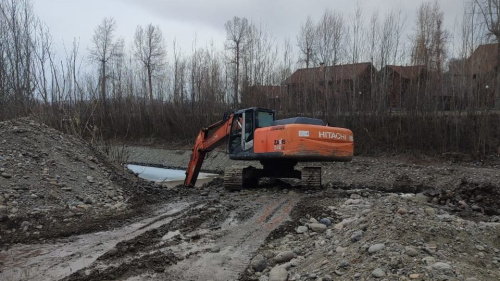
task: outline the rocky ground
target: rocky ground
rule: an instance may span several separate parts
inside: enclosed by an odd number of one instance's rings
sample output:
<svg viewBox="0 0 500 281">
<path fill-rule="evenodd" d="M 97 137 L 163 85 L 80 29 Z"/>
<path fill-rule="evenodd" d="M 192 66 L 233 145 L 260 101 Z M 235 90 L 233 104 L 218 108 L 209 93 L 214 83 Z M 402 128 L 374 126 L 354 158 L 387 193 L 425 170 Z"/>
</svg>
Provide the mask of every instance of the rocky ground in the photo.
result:
<svg viewBox="0 0 500 281">
<path fill-rule="evenodd" d="M 453 280 L 500 280 L 500 253 L 499 218 L 476 222 L 461 218 L 458 214 L 440 205 L 429 203 L 430 198 L 422 194 L 406 194 L 384 193 L 361 190 L 352 190 L 338 193 L 331 189 L 331 195 L 312 196 L 300 202 L 292 214 L 292 221 L 272 234 L 256 254 L 246 272 L 245 280 Z"/>
<path fill-rule="evenodd" d="M 479 161 L 409 156 L 373 157 L 356 157 L 349 163 L 322 163 L 324 188 L 320 190 L 305 190 L 298 181 L 262 179 L 258 187 L 238 192 L 226 192 L 219 177 L 199 189 L 167 188 L 143 181 L 111 162 L 99 152 L 80 139 L 65 135 L 28 119 L 0 123 L 0 280 L 316 280 L 500 280 L 500 175 L 498 156 L 492 156 L 486 161 Z M 118 155 L 128 157 L 128 162 L 173 167 L 187 167 L 190 151 L 142 147 L 120 147 Z M 221 173 L 225 167 L 234 164 L 222 150 L 209 153 L 202 170 Z M 242 163 L 257 166 L 257 162 Z"/>
</svg>

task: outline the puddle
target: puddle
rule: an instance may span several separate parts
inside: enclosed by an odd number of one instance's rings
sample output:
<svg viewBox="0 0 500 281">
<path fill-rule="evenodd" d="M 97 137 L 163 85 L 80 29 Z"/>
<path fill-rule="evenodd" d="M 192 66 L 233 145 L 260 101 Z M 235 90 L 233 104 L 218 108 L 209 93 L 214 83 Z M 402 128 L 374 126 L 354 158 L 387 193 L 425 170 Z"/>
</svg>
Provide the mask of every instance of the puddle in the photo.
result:
<svg viewBox="0 0 500 281">
<path fill-rule="evenodd" d="M 168 169 L 162 168 L 144 166 L 138 165 L 128 164 L 127 168 L 138 175 L 141 178 L 152 181 L 157 182 L 165 182 L 180 181 L 184 181 L 185 177 L 185 170 Z M 218 175 L 217 174 L 205 173 L 200 173 L 198 177 L 199 180 L 210 179 Z"/>
</svg>

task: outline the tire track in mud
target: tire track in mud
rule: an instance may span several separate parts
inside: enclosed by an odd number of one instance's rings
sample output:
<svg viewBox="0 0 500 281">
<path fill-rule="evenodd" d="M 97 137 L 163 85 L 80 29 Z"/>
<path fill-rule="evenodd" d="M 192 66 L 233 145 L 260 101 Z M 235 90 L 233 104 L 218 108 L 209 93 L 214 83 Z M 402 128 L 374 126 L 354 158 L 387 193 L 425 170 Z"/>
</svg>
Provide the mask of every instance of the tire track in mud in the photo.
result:
<svg viewBox="0 0 500 281">
<path fill-rule="evenodd" d="M 181 261 L 174 265 L 167 268 L 163 276 L 158 275 L 159 279 L 172 280 L 237 280 L 248 265 L 254 254 L 259 248 L 271 231 L 277 228 L 288 219 L 292 208 L 296 205 L 299 200 L 299 196 L 289 195 L 280 195 L 278 199 L 263 195 L 257 202 L 253 202 L 255 213 L 249 219 L 220 230 L 224 234 L 213 241 L 211 249 L 198 255 L 194 255 Z"/>
<path fill-rule="evenodd" d="M 127 280 L 237 280 L 248 265 L 252 257 L 270 233 L 289 219 L 291 210 L 303 196 L 295 193 L 285 194 L 272 194 L 258 191 L 254 192 L 231 193 L 220 201 L 217 194 L 194 203 L 185 202 L 170 204 L 151 217 L 116 230 L 72 237 L 72 241 L 41 245 L 21 245 L 10 249 L 8 253 L 0 253 L 0 262 L 3 262 L 3 270 L 0 274 L 0 280 Z"/>
<path fill-rule="evenodd" d="M 120 228 L 110 231 L 87 234 L 74 237 L 68 242 L 61 242 L 49 244 L 18 245 L 0 253 L 0 263 L 2 266 L 0 273 L 0 280 L 6 280 L 10 281 L 19 280 L 58 280 L 87 267 L 92 264 L 101 256 L 122 241 L 130 240 L 150 230 L 170 222 L 184 213 L 186 209 L 193 206 L 193 203 L 183 202 L 170 204 L 162 208 L 153 216 Z"/>
<path fill-rule="evenodd" d="M 273 195 L 260 193 L 249 195 L 233 193 L 230 198 L 225 199 L 222 204 L 219 200 L 208 200 L 203 208 L 190 208 L 181 216 L 157 228 L 148 231 L 132 239 L 120 242 L 116 247 L 123 250 L 113 254 L 105 253 L 91 266 L 69 276 L 67 280 L 160 280 L 236 280 L 248 265 L 254 254 L 265 240 L 269 233 L 280 226 L 288 218 L 292 209 L 299 200 L 300 195 Z"/>
</svg>

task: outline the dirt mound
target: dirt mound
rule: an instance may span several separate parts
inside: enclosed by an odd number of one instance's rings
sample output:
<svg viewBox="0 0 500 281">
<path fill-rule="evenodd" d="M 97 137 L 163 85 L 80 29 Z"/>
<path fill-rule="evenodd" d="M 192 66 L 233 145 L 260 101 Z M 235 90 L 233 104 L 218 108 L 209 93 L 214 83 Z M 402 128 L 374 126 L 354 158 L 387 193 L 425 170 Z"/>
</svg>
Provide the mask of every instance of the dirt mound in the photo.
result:
<svg viewBox="0 0 500 281">
<path fill-rule="evenodd" d="M 134 177 L 122 168 L 110 164 L 103 155 L 94 149 L 86 142 L 76 137 L 64 134 L 30 119 L 24 118 L 0 123 L 0 243 L 34 240 L 63 235 L 69 235 L 87 230 L 95 230 L 107 227 L 111 217 L 124 218 L 130 216 L 131 192 L 140 193 L 152 186 L 148 183 L 142 183 L 132 180 Z M 86 219 L 94 221 L 90 224 L 85 223 Z"/>
</svg>

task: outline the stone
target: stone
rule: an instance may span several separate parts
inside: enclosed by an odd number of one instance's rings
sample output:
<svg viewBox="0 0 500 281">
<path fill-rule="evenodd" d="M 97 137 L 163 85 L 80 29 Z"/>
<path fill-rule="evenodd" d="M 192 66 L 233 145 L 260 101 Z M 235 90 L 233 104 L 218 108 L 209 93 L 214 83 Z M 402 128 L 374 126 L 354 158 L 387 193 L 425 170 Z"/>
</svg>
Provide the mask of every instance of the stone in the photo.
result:
<svg viewBox="0 0 500 281">
<path fill-rule="evenodd" d="M 339 270 L 335 270 L 334 273 L 339 276 L 343 276 L 345 273 L 345 272 Z"/>
<path fill-rule="evenodd" d="M 382 250 L 385 249 L 385 245 L 383 244 L 375 244 L 371 246 L 370 246 L 368 250 L 369 253 L 372 254 L 374 253 Z"/>
<path fill-rule="evenodd" d="M 161 239 L 162 241 L 171 240 L 169 239 L 177 238 L 181 237 L 181 233 L 180 230 L 177 230 L 173 231 L 168 231 Z"/>
<path fill-rule="evenodd" d="M 259 281 L 269 281 L 269 278 L 265 275 L 261 275 L 258 280 Z M 296 280 L 298 280 L 297 278 Z"/>
<path fill-rule="evenodd" d="M 403 215 L 407 213 L 408 212 L 407 209 L 403 208 L 399 208 L 397 211 L 398 214 Z"/>
<path fill-rule="evenodd" d="M 343 253 L 348 249 L 340 246 L 337 246 L 336 249 L 336 253 Z"/>
<path fill-rule="evenodd" d="M 95 203 L 93 199 L 90 197 L 86 197 L 84 201 L 85 204 L 87 204 L 91 205 Z"/>
<path fill-rule="evenodd" d="M 325 225 L 328 226 L 331 224 L 331 220 L 327 218 L 324 218 L 320 219 L 319 223 L 320 221 L 320 223 Z"/>
<path fill-rule="evenodd" d="M 444 215 L 438 215 L 437 218 L 442 221 L 445 222 L 450 222 L 454 219 L 453 218 L 451 215 L 447 214 L 442 214 Z"/>
<path fill-rule="evenodd" d="M 306 226 L 298 226 L 296 230 L 296 233 L 300 234 L 305 233 L 308 231 L 308 227 Z"/>
<path fill-rule="evenodd" d="M 428 197 L 423 193 L 419 193 L 417 194 L 413 197 L 413 201 L 420 203 L 427 203 L 428 201 Z"/>
<path fill-rule="evenodd" d="M 253 269 L 257 272 L 261 272 L 265 270 L 267 267 L 267 260 L 264 256 L 260 255 L 256 255 L 251 261 L 251 265 Z"/>
<path fill-rule="evenodd" d="M 344 204 L 347 205 L 357 205 L 361 203 L 363 201 L 360 199 L 350 199 L 346 200 Z"/>
<path fill-rule="evenodd" d="M 350 238 L 352 242 L 355 242 L 360 241 L 363 235 L 363 231 L 359 230 L 361 231 L 357 231 L 353 232 L 353 233 Z"/>
<path fill-rule="evenodd" d="M 429 244 L 424 245 L 424 251 L 425 251 L 429 254 L 434 255 L 432 254 L 436 253 L 437 247 L 437 245 L 433 243 L 429 243 Z"/>
<path fill-rule="evenodd" d="M 276 267 L 272 268 L 269 274 L 269 281 L 287 281 L 288 277 L 288 271 L 284 268 L 280 266 L 274 266 Z"/>
<path fill-rule="evenodd" d="M 344 268 L 346 268 L 350 266 L 350 263 L 349 262 L 345 260 L 341 260 L 339 263 L 339 267 Z"/>
<path fill-rule="evenodd" d="M 8 173 L 4 172 L 0 174 L 2 175 L 1 176 L 8 179 L 12 177 L 12 175 Z"/>
<path fill-rule="evenodd" d="M 344 222 L 341 222 L 337 223 L 334 227 L 334 229 L 339 231 L 343 229 L 344 225 Z"/>
<path fill-rule="evenodd" d="M 431 216 L 431 217 L 436 215 L 435 209 L 430 207 L 426 207 L 428 208 L 425 208 L 425 213 L 427 216 Z"/>
<path fill-rule="evenodd" d="M 326 231 L 327 227 L 326 225 L 319 223 L 312 223 L 308 225 L 311 230 L 315 232 L 321 233 Z"/>
<path fill-rule="evenodd" d="M 372 212 L 372 210 L 370 209 L 365 209 L 361 211 L 362 216 L 363 215 L 366 215 Z"/>
<path fill-rule="evenodd" d="M 361 195 L 354 193 L 350 195 L 350 198 L 353 199 L 361 199 Z"/>
<path fill-rule="evenodd" d="M 372 271 L 372 276 L 376 278 L 381 278 L 387 275 L 385 273 L 381 268 L 376 268 L 376 269 Z"/>
<path fill-rule="evenodd" d="M 86 178 L 89 183 L 93 183 L 94 182 L 94 178 L 91 176 L 87 176 Z"/>
<path fill-rule="evenodd" d="M 443 262 L 437 262 L 433 264 L 432 263 L 432 268 L 438 270 L 451 270 L 452 268 L 450 264 Z"/>
<path fill-rule="evenodd" d="M 20 230 L 21 228 L 23 232 L 26 232 L 29 228 L 32 225 L 27 221 L 23 221 L 20 226 Z"/>
<path fill-rule="evenodd" d="M 476 205 L 472 205 L 471 208 L 473 211 L 478 211 L 478 212 L 482 211 L 482 208 L 480 206 Z"/>
<path fill-rule="evenodd" d="M 331 276 L 327 274 L 327 275 L 324 276 L 319 280 L 324 281 L 332 281 L 333 280 Z"/>
<path fill-rule="evenodd" d="M 408 246 L 405 247 L 405 252 L 408 256 L 413 257 L 414 257 L 418 255 L 418 252 L 414 247 Z"/>
<path fill-rule="evenodd" d="M 289 261 L 296 257 L 296 255 L 294 252 L 290 251 L 285 251 L 276 255 L 274 259 L 275 262 L 280 263 L 288 262 Z"/>
<path fill-rule="evenodd" d="M 112 256 L 116 255 L 119 251 L 117 248 L 113 248 L 111 249 L 107 252 L 108 254 L 108 255 Z"/>
<path fill-rule="evenodd" d="M 435 258 L 430 256 L 427 256 L 423 258 L 422 261 L 424 264 L 429 265 L 435 262 Z"/>
<path fill-rule="evenodd" d="M 420 278 L 420 274 L 414 273 L 412 274 L 410 274 L 409 277 L 411 279 L 416 279 Z"/>
</svg>

